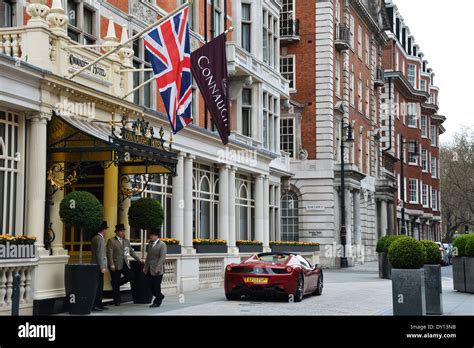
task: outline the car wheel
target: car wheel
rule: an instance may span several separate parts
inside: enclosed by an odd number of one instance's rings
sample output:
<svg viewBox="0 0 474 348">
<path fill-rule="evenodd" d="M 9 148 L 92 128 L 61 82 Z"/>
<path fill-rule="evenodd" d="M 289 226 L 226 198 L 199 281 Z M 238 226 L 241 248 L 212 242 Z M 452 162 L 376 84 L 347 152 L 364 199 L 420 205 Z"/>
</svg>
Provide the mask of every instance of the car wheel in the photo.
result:
<svg viewBox="0 0 474 348">
<path fill-rule="evenodd" d="M 234 293 L 225 293 L 226 299 L 230 301 L 240 300 L 240 296 Z"/>
<path fill-rule="evenodd" d="M 304 292 L 304 281 L 303 276 L 304 275 L 300 274 L 298 280 L 295 293 L 294 296 L 294 302 L 301 302 L 303 298 Z"/>
<path fill-rule="evenodd" d="M 323 279 L 321 275 L 320 275 L 317 282 L 317 286 L 316 289 L 313 294 L 317 296 L 321 296 L 323 291 Z"/>
</svg>

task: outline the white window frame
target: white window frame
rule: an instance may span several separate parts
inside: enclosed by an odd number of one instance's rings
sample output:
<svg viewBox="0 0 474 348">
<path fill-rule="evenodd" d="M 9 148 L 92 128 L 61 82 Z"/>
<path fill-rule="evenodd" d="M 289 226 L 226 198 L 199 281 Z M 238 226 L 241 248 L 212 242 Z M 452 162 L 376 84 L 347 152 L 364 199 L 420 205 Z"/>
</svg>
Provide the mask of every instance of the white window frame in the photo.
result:
<svg viewBox="0 0 474 348">
<path fill-rule="evenodd" d="M 341 97 L 341 70 L 340 63 L 341 63 L 339 54 L 337 53 L 336 52 L 335 69 L 335 90 L 336 96 Z"/>
<path fill-rule="evenodd" d="M 283 77 L 289 81 L 290 81 L 290 92 L 296 92 L 296 59 L 296 55 L 292 54 L 294 55 L 290 55 L 280 56 L 280 73 Z M 288 70 L 292 70 L 283 72 L 284 67 L 288 67 Z M 291 64 L 287 64 L 287 63 L 291 61 Z M 287 78 L 291 75 L 291 79 Z"/>
<path fill-rule="evenodd" d="M 245 19 L 241 18 L 241 24 L 242 22 L 241 29 L 241 42 L 240 42 L 242 49 L 250 53 L 252 52 L 252 4 L 248 2 L 243 2 L 242 1 L 241 5 L 242 9 L 244 5 L 249 6 L 250 10 L 250 17 L 249 19 Z M 249 45 L 248 50 L 244 47 L 243 43 L 244 33 L 242 29 L 245 25 L 250 27 L 249 36 Z"/>
<path fill-rule="evenodd" d="M 417 128 L 417 104 L 415 103 L 407 103 L 408 125 L 409 128 Z"/>
<path fill-rule="evenodd" d="M 428 138 L 428 117 L 425 115 L 421 115 L 420 124 L 421 134 L 422 138 Z"/>
<path fill-rule="evenodd" d="M 421 160 L 422 172 L 428 173 L 428 150 L 424 149 L 422 149 L 421 152 Z"/>
<path fill-rule="evenodd" d="M 354 105 L 355 101 L 355 92 L 354 90 L 355 86 L 355 82 L 354 69 L 352 65 L 350 76 L 350 104 L 352 107 L 356 106 Z"/>
<path fill-rule="evenodd" d="M 417 87 L 416 83 L 417 79 L 417 68 L 415 64 L 412 64 L 408 63 L 407 72 L 408 80 L 411 85 L 416 89 Z"/>
<path fill-rule="evenodd" d="M 371 94 L 369 82 L 367 79 L 366 84 L 366 88 L 365 105 L 365 113 L 367 118 L 370 118 L 370 92 Z"/>
<path fill-rule="evenodd" d="M 419 202 L 419 200 L 418 179 L 412 178 L 410 178 L 408 179 L 409 183 L 409 188 L 408 192 L 409 198 L 409 203 L 412 204 L 418 204 Z M 413 198 L 412 195 L 413 192 L 415 193 L 415 199 L 411 199 Z M 413 183 L 415 184 L 415 188 L 414 191 L 413 190 Z"/>
<path fill-rule="evenodd" d="M 286 117 L 280 119 L 280 149 L 285 152 L 290 153 L 290 158 L 296 158 L 296 121 L 295 117 Z M 291 141 L 283 141 L 284 136 L 290 137 Z M 286 145 L 291 145 L 290 148 L 291 152 Z"/>
<path fill-rule="evenodd" d="M 421 203 L 423 207 L 428 208 L 429 206 L 429 202 L 428 198 L 429 192 L 429 187 L 427 184 L 423 184 L 423 182 L 421 186 L 422 188 L 422 192 Z"/>
<path fill-rule="evenodd" d="M 412 154 L 417 150 L 416 147 L 417 147 L 415 143 L 411 142 L 409 142 L 407 152 L 408 152 L 406 157 L 408 157 L 408 164 L 411 165 L 418 165 L 418 158 L 414 157 Z"/>
<path fill-rule="evenodd" d="M 371 56 L 370 53 L 371 44 L 369 35 L 367 32 L 365 38 L 366 39 L 365 46 L 365 63 L 367 67 L 370 67 Z"/>
<path fill-rule="evenodd" d="M 430 171 L 432 178 L 437 178 L 437 163 L 438 161 L 436 157 L 432 156 L 431 158 L 430 167 Z"/>
<path fill-rule="evenodd" d="M 363 44 L 363 32 L 362 27 L 359 23 L 358 28 L 358 57 L 361 61 L 362 60 Z"/>
<path fill-rule="evenodd" d="M 359 113 L 363 114 L 363 85 L 361 77 L 361 73 L 359 73 L 358 85 L 358 89 L 357 93 L 358 97 L 358 109 Z"/>
<path fill-rule="evenodd" d="M 355 42 L 355 21 L 353 15 L 350 15 L 350 46 L 352 50 L 354 50 Z"/>
</svg>

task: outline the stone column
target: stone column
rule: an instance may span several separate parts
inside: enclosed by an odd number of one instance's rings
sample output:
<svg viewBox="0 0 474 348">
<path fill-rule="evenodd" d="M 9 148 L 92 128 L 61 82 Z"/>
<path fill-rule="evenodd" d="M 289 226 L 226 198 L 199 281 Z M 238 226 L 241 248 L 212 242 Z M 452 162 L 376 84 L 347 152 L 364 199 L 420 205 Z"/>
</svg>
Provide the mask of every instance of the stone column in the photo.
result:
<svg viewBox="0 0 474 348">
<path fill-rule="evenodd" d="M 387 201 L 383 199 L 380 202 L 381 212 L 380 216 L 381 236 L 382 237 L 387 235 L 387 227 L 388 223 L 387 212 Z"/>
<path fill-rule="evenodd" d="M 42 113 L 38 113 L 28 118 L 29 120 L 29 134 L 28 138 L 29 142 L 28 152 L 27 175 L 27 189 L 26 193 L 27 205 L 26 231 L 31 235 L 36 237 L 39 255 L 44 256 L 50 254 L 44 248 L 45 202 L 46 189 L 45 185 L 46 181 L 47 141 L 47 122 L 49 115 Z"/>
<path fill-rule="evenodd" d="M 269 226 L 269 179 L 268 175 L 265 175 L 263 179 L 263 207 L 262 205 L 263 213 L 263 227 L 264 225 L 263 234 L 263 250 L 266 251 L 270 251 L 269 244 L 269 233 L 270 235 Z"/>
<path fill-rule="evenodd" d="M 64 226 L 59 215 L 60 204 L 65 195 L 63 190 L 58 189 L 52 197 L 51 205 L 49 209 L 49 220 L 51 224 L 51 227 L 55 234 L 55 238 L 51 246 L 54 255 L 66 255 L 68 254 L 66 249 L 64 249 L 63 242 L 63 232 Z M 61 182 L 64 178 L 64 172 L 57 172 L 55 176 Z M 66 163 L 62 162 L 63 163 L 58 163 L 59 166 L 64 167 Z"/>
<path fill-rule="evenodd" d="M 358 190 L 354 191 L 354 198 L 353 202 L 354 210 L 354 234 L 355 244 L 357 245 L 361 245 L 362 241 L 361 230 L 361 219 L 360 198 L 360 192 L 361 191 Z"/>
<path fill-rule="evenodd" d="M 192 155 L 188 155 L 184 161 L 184 192 L 183 196 L 184 200 L 184 227 L 183 246 L 182 250 L 183 254 L 191 254 L 196 253 L 192 243 L 193 237 L 193 161 L 196 157 Z"/>
<path fill-rule="evenodd" d="M 103 202 L 104 212 L 104 220 L 107 221 L 109 228 L 106 232 L 106 240 L 115 236 L 114 232 L 114 228 L 117 223 L 118 211 L 118 166 L 112 163 L 110 166 L 104 169 L 104 198 Z"/>
<path fill-rule="evenodd" d="M 219 239 L 222 239 L 228 241 L 229 235 L 229 190 L 230 192 L 229 183 L 229 170 L 230 166 L 224 163 L 219 170 Z"/>
<path fill-rule="evenodd" d="M 236 246 L 236 234 L 235 205 L 235 177 L 236 169 L 233 165 L 228 172 L 228 203 L 229 201 L 228 208 L 228 214 L 229 218 L 228 220 L 229 226 L 228 231 L 229 235 L 228 240 L 228 253 L 235 254 L 238 250 Z"/>
<path fill-rule="evenodd" d="M 346 189 L 345 197 L 346 221 L 346 245 L 351 247 L 352 243 L 352 233 L 353 229 L 352 220 L 352 193 L 350 189 Z"/>
<path fill-rule="evenodd" d="M 263 198 L 264 191 L 263 186 L 263 175 L 258 175 L 255 180 L 255 239 L 263 242 L 264 235 L 263 230 L 264 232 L 264 226 L 263 205 L 264 205 Z"/>
<path fill-rule="evenodd" d="M 171 237 L 179 240 L 181 245 L 184 245 L 184 239 L 183 241 L 184 233 L 184 193 L 183 189 L 184 183 L 184 153 L 179 153 L 177 157 L 178 161 L 176 169 L 177 175 L 172 178 L 172 217 L 171 226 L 172 230 Z"/>
<path fill-rule="evenodd" d="M 276 217 L 275 230 L 275 240 L 277 241 L 281 239 L 281 210 L 280 212 L 281 206 L 281 187 L 279 184 L 276 188 L 275 197 L 276 206 L 278 207 L 278 212 Z"/>
</svg>

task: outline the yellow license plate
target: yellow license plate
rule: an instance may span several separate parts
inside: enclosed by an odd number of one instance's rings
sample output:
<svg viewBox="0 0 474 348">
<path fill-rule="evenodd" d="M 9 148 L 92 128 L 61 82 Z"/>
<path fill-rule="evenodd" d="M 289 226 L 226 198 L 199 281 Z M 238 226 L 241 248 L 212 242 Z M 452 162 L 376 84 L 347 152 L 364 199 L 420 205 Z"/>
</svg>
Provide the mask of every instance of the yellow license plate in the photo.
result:
<svg viewBox="0 0 474 348">
<path fill-rule="evenodd" d="M 247 283 L 263 284 L 267 284 L 268 282 L 268 278 L 256 277 L 245 277 L 244 280 Z"/>
</svg>

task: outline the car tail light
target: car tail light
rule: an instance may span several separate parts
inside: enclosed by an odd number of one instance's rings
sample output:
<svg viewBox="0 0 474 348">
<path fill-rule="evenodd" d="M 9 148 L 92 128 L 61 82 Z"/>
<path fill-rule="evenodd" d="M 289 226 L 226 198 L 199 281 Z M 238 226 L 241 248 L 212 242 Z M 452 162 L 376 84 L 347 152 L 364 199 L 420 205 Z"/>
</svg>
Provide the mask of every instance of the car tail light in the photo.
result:
<svg viewBox="0 0 474 348">
<path fill-rule="evenodd" d="M 294 270 L 293 269 L 291 266 L 288 266 L 286 269 L 287 272 L 290 273 Z"/>
<path fill-rule="evenodd" d="M 226 268 L 226 271 L 231 271 L 232 268 L 229 264 Z"/>
</svg>

